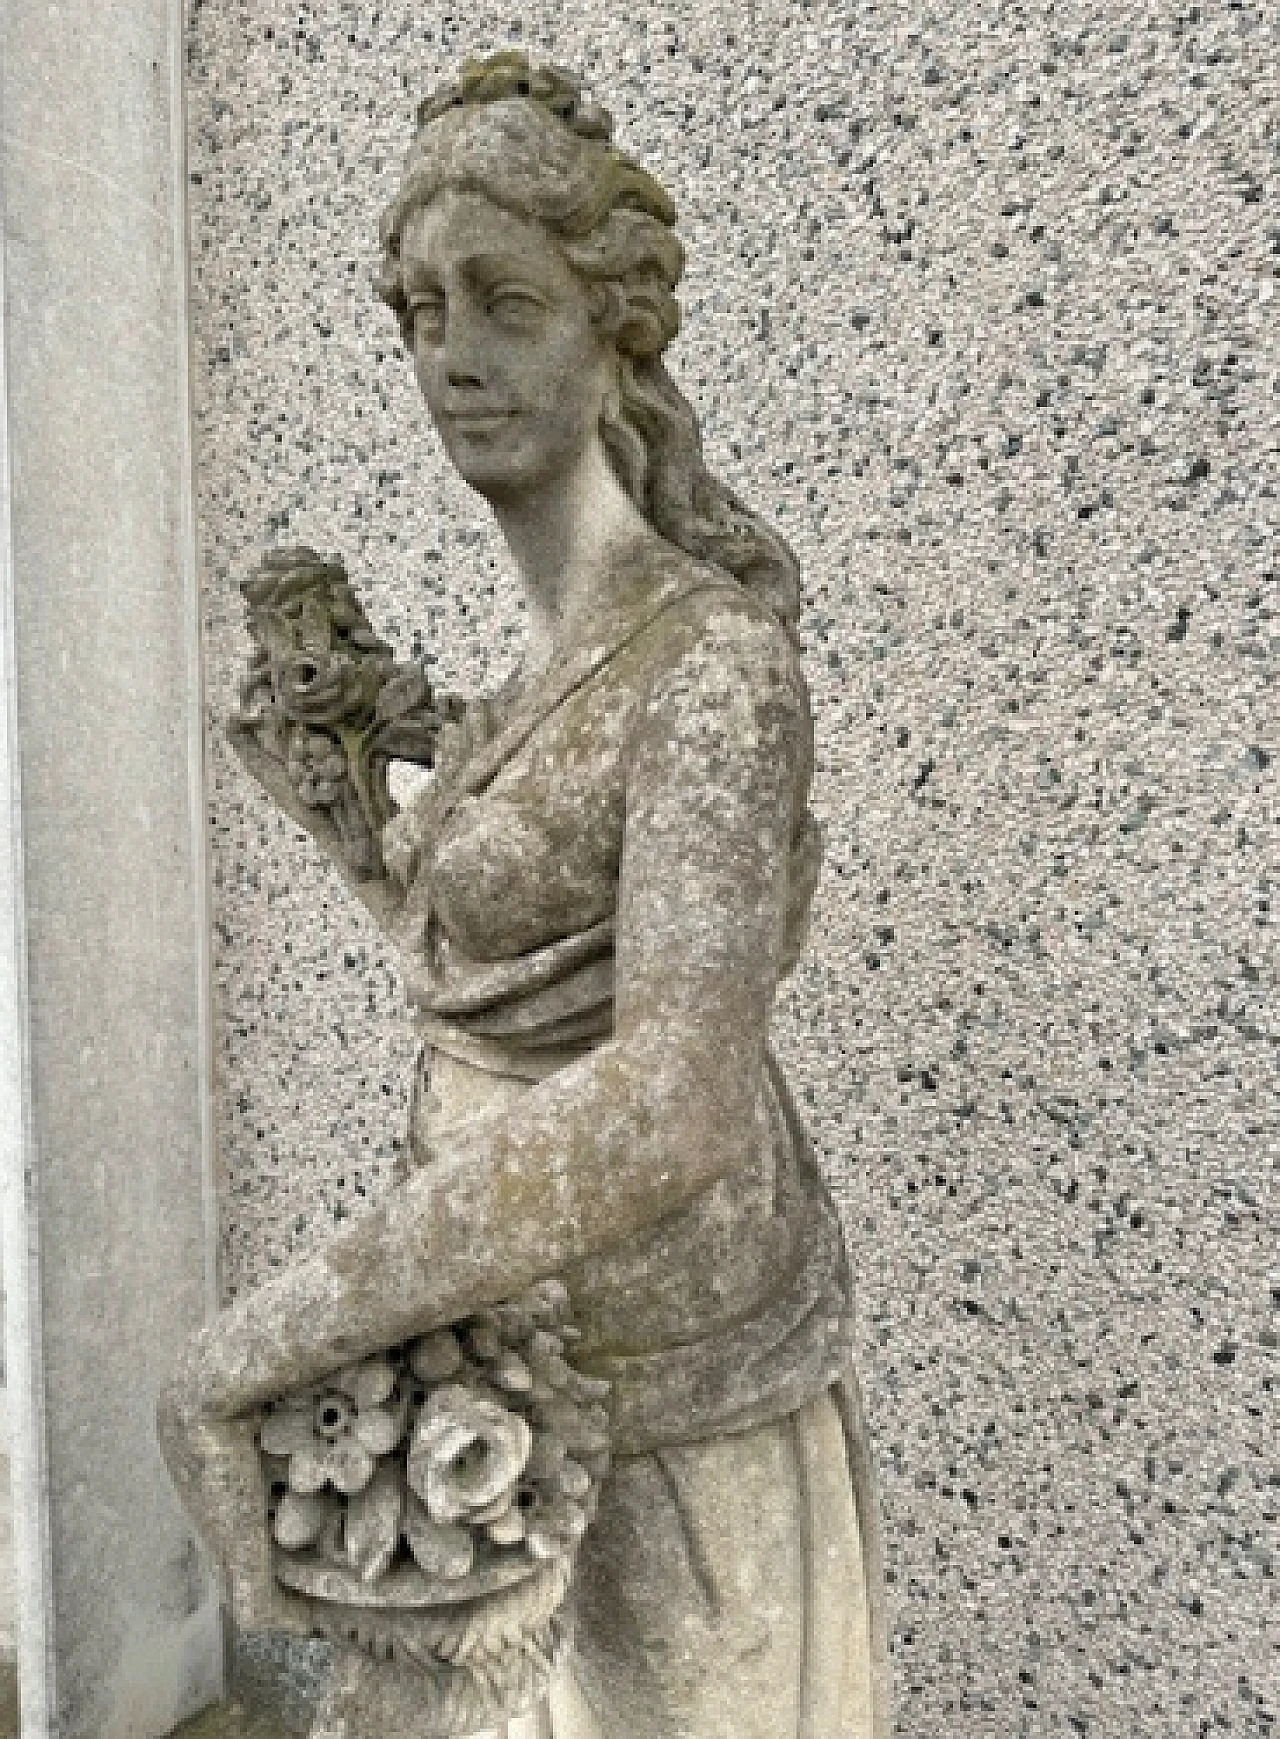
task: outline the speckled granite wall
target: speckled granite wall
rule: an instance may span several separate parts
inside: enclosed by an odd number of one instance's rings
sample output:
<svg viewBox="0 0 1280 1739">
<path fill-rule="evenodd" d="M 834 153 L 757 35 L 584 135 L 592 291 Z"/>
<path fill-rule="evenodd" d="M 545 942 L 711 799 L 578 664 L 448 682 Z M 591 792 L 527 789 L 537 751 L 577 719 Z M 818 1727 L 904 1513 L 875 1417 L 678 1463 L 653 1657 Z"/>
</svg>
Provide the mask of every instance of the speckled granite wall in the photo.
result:
<svg viewBox="0 0 1280 1739">
<path fill-rule="evenodd" d="M 859 1269 L 865 1369 L 890 1537 L 900 1735 L 977 1739 L 1052 1734 L 1168 1739 L 1275 1732 L 1276 1369 L 1275 1170 L 1279 1155 L 1276 780 L 1280 727 L 1276 464 L 1280 384 L 1277 17 L 1268 5 L 773 5 L 515 10 L 483 0 L 453 15 L 397 3 L 192 0 L 190 114 L 200 487 L 211 720 L 226 713 L 243 652 L 236 584 L 264 540 L 304 540 L 344 552 L 378 622 L 449 684 L 474 690 L 505 676 L 519 650 L 520 614 L 499 540 L 436 450 L 390 318 L 370 294 L 375 216 L 393 187 L 415 100 L 467 52 L 518 43 L 586 73 L 631 146 L 674 188 L 691 257 L 676 370 L 699 406 L 716 466 L 790 536 L 806 572 L 805 641 L 821 736 L 815 802 L 830 838 L 811 951 L 778 1008 L 777 1036 L 842 1199 Z M 234 1289 L 311 1241 L 384 1184 L 405 1118 L 409 1042 L 393 962 L 300 837 L 259 798 L 215 737 L 212 745 L 226 1283 Z"/>
</svg>

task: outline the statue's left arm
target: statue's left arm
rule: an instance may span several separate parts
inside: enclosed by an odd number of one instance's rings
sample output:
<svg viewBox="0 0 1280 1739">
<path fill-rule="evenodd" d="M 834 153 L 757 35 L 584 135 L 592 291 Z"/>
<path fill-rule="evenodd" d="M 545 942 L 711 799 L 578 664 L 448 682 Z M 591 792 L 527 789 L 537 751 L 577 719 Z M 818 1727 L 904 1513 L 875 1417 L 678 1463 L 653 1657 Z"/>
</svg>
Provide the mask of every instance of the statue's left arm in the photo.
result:
<svg viewBox="0 0 1280 1739">
<path fill-rule="evenodd" d="M 245 1419 L 260 1404 L 362 1357 L 512 1295 L 594 1252 L 622 1242 L 690 1202 L 745 1158 L 784 932 L 788 848 L 812 745 L 807 696 L 794 650 L 774 622 L 737 603 L 712 614 L 690 649 L 660 676 L 640 712 L 629 750 L 625 838 L 619 887 L 615 1034 L 610 1041 L 529 1091 L 514 1108 L 471 1120 L 452 1134 L 435 1159 L 314 1255 L 240 1298 L 198 1334 L 160 1405 L 165 1453 L 216 1554 L 228 1563 L 239 1549 L 242 1615 L 266 1611 L 272 1598 L 266 1551 L 250 1563 L 241 1542 L 262 1499 Z"/>
</svg>

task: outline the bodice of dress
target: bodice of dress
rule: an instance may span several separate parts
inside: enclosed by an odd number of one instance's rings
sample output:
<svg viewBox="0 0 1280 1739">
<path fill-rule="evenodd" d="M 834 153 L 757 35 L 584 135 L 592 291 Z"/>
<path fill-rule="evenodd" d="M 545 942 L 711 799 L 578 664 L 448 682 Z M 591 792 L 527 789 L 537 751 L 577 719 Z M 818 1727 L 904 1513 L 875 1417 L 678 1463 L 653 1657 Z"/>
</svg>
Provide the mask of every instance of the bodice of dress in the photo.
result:
<svg viewBox="0 0 1280 1739">
<path fill-rule="evenodd" d="M 514 1106 L 535 1083 L 609 1038 L 613 1029 L 616 909 L 627 812 L 630 745 L 655 677 L 698 636 L 707 609 L 742 608 L 741 596 L 724 577 L 686 562 L 580 655 L 578 669 L 549 673 L 532 691 L 512 692 L 439 760 L 437 785 L 419 801 L 416 856 L 401 937 L 409 954 L 409 991 L 426 1039 L 413 1121 L 414 1157 L 423 1164 L 460 1118 Z M 838 1364 L 846 1348 L 848 1283 L 837 1220 L 778 1071 L 770 1058 L 751 1126 L 742 1131 L 742 1163 L 691 1204 L 620 1248 L 595 1253 L 565 1276 L 584 1335 L 580 1356 L 612 1376 L 633 1416 L 629 1439 L 638 1446 L 680 1414 L 685 1434 L 716 1431 L 754 1409 L 800 1404 Z M 796 767 L 785 970 L 798 952 L 816 873 L 817 837 L 806 807 L 811 758 Z"/>
<path fill-rule="evenodd" d="M 430 975 L 448 977 L 453 958 L 470 968 L 520 959 L 609 920 L 615 911 L 626 812 L 627 754 L 637 719 L 657 678 L 697 637 L 708 609 L 748 607 L 742 590 L 717 571 L 681 558 L 564 661 L 524 688 L 513 681 L 502 695 L 472 705 L 459 725 L 447 727 L 439 746 L 435 783 L 391 829 L 414 839 L 401 941 L 411 955 L 426 961 Z M 821 856 L 821 836 L 807 804 L 812 767 L 811 726 L 804 759 L 796 769 L 785 932 L 778 967 L 779 979 L 792 968 L 803 947 Z"/>
</svg>

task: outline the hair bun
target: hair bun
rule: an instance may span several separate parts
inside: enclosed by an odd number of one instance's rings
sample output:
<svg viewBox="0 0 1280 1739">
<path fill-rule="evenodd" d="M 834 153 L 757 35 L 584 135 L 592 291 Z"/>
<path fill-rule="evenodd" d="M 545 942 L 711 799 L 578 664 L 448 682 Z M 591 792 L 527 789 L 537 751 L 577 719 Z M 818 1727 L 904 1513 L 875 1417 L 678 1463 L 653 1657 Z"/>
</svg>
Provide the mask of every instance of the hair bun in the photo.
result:
<svg viewBox="0 0 1280 1739">
<path fill-rule="evenodd" d="M 579 137 L 606 142 L 613 137 L 613 116 L 600 105 L 583 99 L 579 83 L 568 70 L 549 64 L 534 66 L 522 50 L 507 49 L 481 59 L 467 58 L 456 81 L 429 94 L 418 106 L 415 119 L 420 130 L 453 108 L 483 105 L 518 98 L 537 102 Z"/>
</svg>

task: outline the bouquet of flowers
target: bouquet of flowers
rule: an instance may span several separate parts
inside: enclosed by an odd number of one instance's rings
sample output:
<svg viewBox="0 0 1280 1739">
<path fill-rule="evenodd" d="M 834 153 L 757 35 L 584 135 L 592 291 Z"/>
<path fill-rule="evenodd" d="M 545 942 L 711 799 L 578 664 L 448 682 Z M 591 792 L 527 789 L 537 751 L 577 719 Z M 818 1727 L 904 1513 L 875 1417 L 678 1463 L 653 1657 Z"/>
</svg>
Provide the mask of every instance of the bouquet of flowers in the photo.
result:
<svg viewBox="0 0 1280 1739">
<path fill-rule="evenodd" d="M 282 771 L 294 801 L 305 811 L 324 813 L 336 831 L 345 859 L 358 878 L 372 879 L 384 873 L 379 840 L 382 828 L 396 812 L 387 781 L 388 763 L 396 759 L 432 764 L 437 731 L 456 713 L 457 703 L 437 701 L 421 666 L 397 662 L 390 646 L 374 632 L 340 562 L 302 547 L 269 552 L 242 587 L 254 649 L 228 734 L 249 768 L 262 778 L 271 769 Z"/>
</svg>

